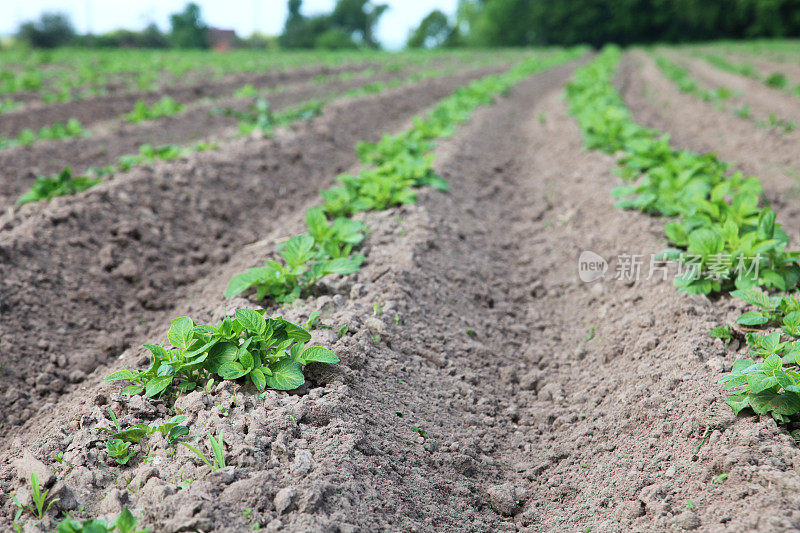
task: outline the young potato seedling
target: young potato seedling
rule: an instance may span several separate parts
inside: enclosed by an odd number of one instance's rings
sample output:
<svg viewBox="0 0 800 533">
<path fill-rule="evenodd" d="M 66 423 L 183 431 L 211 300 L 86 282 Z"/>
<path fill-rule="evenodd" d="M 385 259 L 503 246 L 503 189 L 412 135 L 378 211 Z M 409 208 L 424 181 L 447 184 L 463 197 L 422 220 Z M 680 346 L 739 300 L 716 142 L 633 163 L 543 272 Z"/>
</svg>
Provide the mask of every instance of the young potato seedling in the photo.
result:
<svg viewBox="0 0 800 533">
<path fill-rule="evenodd" d="M 51 199 L 58 196 L 75 194 L 90 188 L 99 183 L 100 179 L 95 179 L 85 176 L 73 176 L 72 171 L 70 167 L 66 167 L 58 174 L 47 176 L 39 176 L 33 186 L 16 201 L 18 205 Z"/>
<path fill-rule="evenodd" d="M 56 533 L 110 533 L 114 532 L 121 533 L 147 533 L 148 530 L 141 530 L 136 528 L 137 524 L 137 520 L 128 508 L 124 508 L 116 519 L 109 524 L 103 520 L 95 519 L 85 520 L 81 522 L 71 518 L 67 518 L 57 525 Z"/>
<path fill-rule="evenodd" d="M 226 317 L 217 326 L 197 325 L 188 317 L 174 319 L 167 335 L 172 348 L 150 344 L 144 345 L 151 353 L 151 365 L 144 371 L 121 370 L 108 377 L 109 381 L 119 380 L 133 382 L 123 392 L 127 394 L 145 393 L 149 397 L 188 392 L 216 376 L 225 380 L 246 380 L 262 391 L 268 387 L 278 390 L 293 390 L 305 382 L 301 368 L 310 362 L 338 363 L 339 359 L 331 350 L 317 346 L 306 346 L 311 337 L 307 330 L 282 318 L 264 318 L 264 310 L 235 309 L 235 318 Z"/>
</svg>

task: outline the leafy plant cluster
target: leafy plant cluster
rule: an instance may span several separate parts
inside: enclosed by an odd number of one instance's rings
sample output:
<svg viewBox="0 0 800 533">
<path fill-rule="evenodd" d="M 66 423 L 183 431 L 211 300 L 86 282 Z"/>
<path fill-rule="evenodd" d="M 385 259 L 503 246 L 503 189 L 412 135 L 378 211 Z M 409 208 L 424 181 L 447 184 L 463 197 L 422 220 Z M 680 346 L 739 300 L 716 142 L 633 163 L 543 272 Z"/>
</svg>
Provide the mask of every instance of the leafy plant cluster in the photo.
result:
<svg viewBox="0 0 800 533">
<path fill-rule="evenodd" d="M 148 106 L 146 102 L 140 99 L 136 102 L 132 111 L 124 115 L 124 119 L 129 122 L 136 123 L 175 115 L 182 112 L 186 106 L 169 97 L 164 97 L 150 106 Z"/>
<path fill-rule="evenodd" d="M 338 363 L 338 359 L 330 350 L 317 346 L 306 346 L 311 337 L 307 330 L 282 318 L 264 318 L 264 310 L 236 309 L 234 318 L 226 317 L 216 326 L 195 324 L 188 316 L 174 319 L 168 333 L 169 347 L 151 344 L 144 345 L 151 353 L 151 362 L 148 368 L 142 371 L 123 370 L 115 372 L 106 379 L 110 381 L 127 381 L 132 383 L 122 391 L 131 395 L 143 393 L 150 398 L 185 393 L 214 379 L 241 380 L 252 383 L 259 391 L 268 387 L 278 390 L 293 390 L 304 383 L 302 367 L 311 362 Z"/>
<path fill-rule="evenodd" d="M 233 297 L 255 286 L 258 300 L 268 297 L 279 303 L 291 302 L 329 274 L 354 274 L 363 263 L 363 256 L 352 253 L 363 239 L 363 226 L 347 219 L 356 213 L 384 209 L 416 202 L 416 189 L 427 185 L 446 191 L 449 185 L 433 171 L 433 140 L 451 135 L 456 125 L 465 121 L 479 105 L 490 103 L 494 96 L 508 90 L 514 84 L 535 71 L 544 69 L 584 53 L 582 47 L 543 58 L 536 57 L 520 64 L 503 75 L 488 76 L 469 84 L 443 100 L 426 116 L 415 118 L 411 128 L 397 135 L 386 135 L 377 144 L 359 143 L 357 150 L 360 161 L 366 165 L 357 175 L 343 174 L 336 179 L 341 184 L 320 192 L 324 201 L 321 207 L 309 210 L 306 215 L 307 233 L 288 240 L 278 251 L 278 260 L 267 261 L 264 267 L 253 268 L 232 278 L 226 291 L 226 297 Z"/>
<path fill-rule="evenodd" d="M 763 291 L 755 288 L 743 291 L 739 290 L 730 293 L 754 306 L 756 310 L 745 313 L 736 320 L 737 325 L 746 331 L 745 340 L 748 346 L 750 358 L 735 361 L 730 373 L 720 379 L 726 390 L 736 389 L 726 400 L 736 414 L 747 408 L 760 415 L 770 414 L 778 423 L 787 423 L 791 417 L 800 413 L 800 298 L 796 295 L 770 295 Z M 728 325 L 713 330 L 711 335 L 729 340 L 732 334 L 732 326 Z"/>
<path fill-rule="evenodd" d="M 17 137 L 11 138 L 0 139 L 0 150 L 20 146 L 28 146 L 37 141 L 44 140 L 59 140 L 77 137 L 87 137 L 91 134 L 85 129 L 77 119 L 71 118 L 65 123 L 57 122 L 50 126 L 43 127 L 37 132 L 27 128 L 21 131 Z"/>
<path fill-rule="evenodd" d="M 57 525 L 56 533 L 110 533 L 114 532 L 121 533 L 147 533 L 148 530 L 143 530 L 137 529 L 137 520 L 128 508 L 124 508 L 116 519 L 109 523 L 104 520 L 96 519 L 92 519 L 80 521 L 72 518 L 66 518 Z"/>
<path fill-rule="evenodd" d="M 100 172 L 104 174 L 113 172 L 117 170 L 125 171 L 129 170 L 134 166 L 145 163 L 151 163 L 157 160 L 170 161 L 195 153 L 212 149 L 214 145 L 201 141 L 192 146 L 186 147 L 171 145 L 153 146 L 149 144 L 144 144 L 139 147 L 139 153 L 120 156 L 117 161 L 116 167 L 107 167 Z"/>
<path fill-rule="evenodd" d="M 65 167 L 60 173 L 48 176 L 39 176 L 29 190 L 17 199 L 17 204 L 23 204 L 52 199 L 53 197 L 75 194 L 90 188 L 101 182 L 99 178 L 117 171 L 126 171 L 138 164 L 147 163 L 157 160 L 173 160 L 191 153 L 198 152 L 210 149 L 212 145 L 201 141 L 192 147 L 184 148 L 173 145 L 168 145 L 157 147 L 147 144 L 141 146 L 138 154 L 119 156 L 116 165 L 89 169 L 86 175 L 74 176 L 71 167 Z"/>
<path fill-rule="evenodd" d="M 188 427 L 181 424 L 186 420 L 186 415 L 178 415 L 173 417 L 168 421 L 158 426 L 151 426 L 142 422 L 129 428 L 123 430 L 113 411 L 109 408 L 111 419 L 114 424 L 114 428 L 100 428 L 109 434 L 109 438 L 106 444 L 107 454 L 120 465 L 125 465 L 135 454 L 135 446 L 143 439 L 148 438 L 155 433 L 158 432 L 171 443 L 175 442 L 178 438 L 189 433 Z"/>
<path fill-rule="evenodd" d="M 32 187 L 17 200 L 18 205 L 44 200 L 48 200 L 58 196 L 73 194 L 87 189 L 97 184 L 101 180 L 85 176 L 73 176 L 71 167 L 66 167 L 60 173 L 47 176 L 42 176 L 38 177 Z"/>
<path fill-rule="evenodd" d="M 653 215 L 676 218 L 666 225 L 666 234 L 673 249 L 666 251 L 661 258 L 679 260 L 687 270 L 674 281 L 682 292 L 705 294 L 760 286 L 770 289 L 788 290 L 795 286 L 800 276 L 799 253 L 786 250 L 789 238 L 776 221 L 774 211 L 760 204 L 762 189 L 758 179 L 735 173 L 730 176 L 728 166 L 711 154 L 700 155 L 671 149 L 667 137 L 637 125 L 611 82 L 620 56 L 620 49 L 612 46 L 605 49 L 594 62 L 580 69 L 567 89 L 570 106 L 580 125 L 588 147 L 612 153 L 619 152 L 619 174 L 626 183 L 613 191 L 621 208 L 640 210 Z"/>
<path fill-rule="evenodd" d="M 0 114 L 6 113 L 20 108 L 24 105 L 9 98 L 0 99 Z"/>
</svg>

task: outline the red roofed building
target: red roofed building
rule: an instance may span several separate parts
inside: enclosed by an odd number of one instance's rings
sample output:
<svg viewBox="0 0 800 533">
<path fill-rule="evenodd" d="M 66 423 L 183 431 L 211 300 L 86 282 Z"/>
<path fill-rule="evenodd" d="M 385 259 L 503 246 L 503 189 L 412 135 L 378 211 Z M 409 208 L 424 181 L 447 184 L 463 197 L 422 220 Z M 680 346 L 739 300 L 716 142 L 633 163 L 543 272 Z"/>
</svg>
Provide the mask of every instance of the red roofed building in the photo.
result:
<svg viewBox="0 0 800 533">
<path fill-rule="evenodd" d="M 215 28 L 208 28 L 208 36 L 209 46 L 213 49 L 219 51 L 224 51 L 233 49 L 236 38 L 235 30 L 230 30 Z"/>
</svg>

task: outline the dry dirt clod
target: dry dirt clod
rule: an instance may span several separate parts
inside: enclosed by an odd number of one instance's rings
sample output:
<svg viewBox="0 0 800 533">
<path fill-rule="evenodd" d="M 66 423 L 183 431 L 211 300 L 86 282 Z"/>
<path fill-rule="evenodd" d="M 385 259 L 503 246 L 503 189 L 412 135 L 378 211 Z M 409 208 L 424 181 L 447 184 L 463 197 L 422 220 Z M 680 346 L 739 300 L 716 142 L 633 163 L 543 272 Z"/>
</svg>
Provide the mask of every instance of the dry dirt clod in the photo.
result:
<svg viewBox="0 0 800 533">
<path fill-rule="evenodd" d="M 279 515 L 283 514 L 291 510 L 295 505 L 295 499 L 297 495 L 297 491 L 294 488 L 288 487 L 278 491 L 274 498 L 273 502 L 276 510 Z"/>
<path fill-rule="evenodd" d="M 14 465 L 19 480 L 29 484 L 33 473 L 37 475 L 41 487 L 48 487 L 52 485 L 56 478 L 53 470 L 38 459 L 29 451 L 25 450 L 22 457 L 14 461 Z"/>
<path fill-rule="evenodd" d="M 518 504 L 516 498 L 516 491 L 513 483 L 509 482 L 503 484 L 491 486 L 487 490 L 490 507 L 501 515 L 512 516 L 518 511 Z"/>
</svg>

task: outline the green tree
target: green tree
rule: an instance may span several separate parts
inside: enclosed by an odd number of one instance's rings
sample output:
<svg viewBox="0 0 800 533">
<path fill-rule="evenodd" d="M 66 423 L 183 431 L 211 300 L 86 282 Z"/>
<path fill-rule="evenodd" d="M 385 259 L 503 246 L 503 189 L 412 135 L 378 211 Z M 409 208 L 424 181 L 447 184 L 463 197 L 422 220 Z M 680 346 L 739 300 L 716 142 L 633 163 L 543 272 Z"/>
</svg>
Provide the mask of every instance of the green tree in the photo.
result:
<svg viewBox="0 0 800 533">
<path fill-rule="evenodd" d="M 332 26 L 341 28 L 353 35 L 362 43 L 368 47 L 375 48 L 379 46 L 374 37 L 374 29 L 379 19 L 389 7 L 384 4 L 373 4 L 368 0 L 339 0 L 331 14 Z"/>
<path fill-rule="evenodd" d="M 303 16 L 301 12 L 302 0 L 288 0 L 288 9 L 289 13 L 284 25 L 284 29 L 278 40 L 280 46 L 284 48 L 312 48 L 316 46 L 318 37 L 331 29 L 330 15 L 318 15 L 310 17 Z"/>
<path fill-rule="evenodd" d="M 314 47 L 333 48 L 351 48 L 361 46 L 377 48 L 378 44 L 374 37 L 374 27 L 388 6 L 384 5 L 374 5 L 368 0 L 338 0 L 332 13 L 307 17 L 301 13 L 302 0 L 288 0 L 288 9 L 289 13 L 284 25 L 284 29 L 279 39 L 279 44 L 285 48 L 310 48 Z"/>
<path fill-rule="evenodd" d="M 418 27 L 412 31 L 407 42 L 408 48 L 435 47 L 439 47 L 446 44 L 455 30 L 454 26 L 451 26 L 447 17 L 443 12 L 437 9 L 428 14 L 420 23 Z"/>
<path fill-rule="evenodd" d="M 334 27 L 318 35 L 315 41 L 315 47 L 318 48 L 333 50 L 350 49 L 355 49 L 359 47 L 353 40 L 352 36 L 347 31 L 342 28 Z"/>
<path fill-rule="evenodd" d="M 69 44 L 75 37 L 75 31 L 67 15 L 59 13 L 43 13 L 38 21 L 32 21 L 21 25 L 18 31 L 18 37 L 33 47 L 40 48 L 53 48 Z"/>
<path fill-rule="evenodd" d="M 200 7 L 194 3 L 188 3 L 182 12 L 174 14 L 170 16 L 171 31 L 170 36 L 170 42 L 173 47 L 180 48 L 208 48 L 208 26 L 202 21 Z"/>
</svg>

